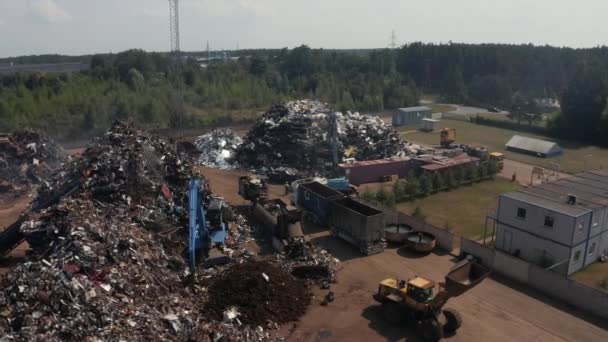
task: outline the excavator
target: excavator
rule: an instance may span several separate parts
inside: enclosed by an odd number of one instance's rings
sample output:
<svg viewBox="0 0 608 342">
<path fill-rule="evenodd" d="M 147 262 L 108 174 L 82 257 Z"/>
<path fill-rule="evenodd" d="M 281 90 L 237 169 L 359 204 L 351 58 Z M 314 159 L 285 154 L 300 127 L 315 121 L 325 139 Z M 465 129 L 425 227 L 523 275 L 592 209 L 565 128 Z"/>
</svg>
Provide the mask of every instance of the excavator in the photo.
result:
<svg viewBox="0 0 608 342">
<path fill-rule="evenodd" d="M 227 228 L 223 216 L 224 203 L 222 198 L 210 196 L 205 202 L 206 195 L 204 180 L 192 179 L 189 183 L 188 195 L 189 205 L 189 233 L 188 262 L 192 270 L 196 271 L 196 266 L 200 260 L 204 260 L 209 261 L 210 253 L 211 248 L 215 245 L 220 245 L 224 243 L 227 233 Z"/>
<path fill-rule="evenodd" d="M 437 342 L 446 335 L 453 335 L 462 323 L 459 313 L 453 309 L 443 307 L 450 298 L 459 296 L 481 283 L 489 274 L 490 270 L 473 259 L 465 259 L 453 267 L 445 277 L 445 282 L 436 283 L 423 277 L 415 277 L 409 280 L 387 279 L 380 282 L 377 293 L 374 294 L 374 299 L 382 304 L 385 320 L 395 324 L 412 323 L 426 342 Z"/>
</svg>

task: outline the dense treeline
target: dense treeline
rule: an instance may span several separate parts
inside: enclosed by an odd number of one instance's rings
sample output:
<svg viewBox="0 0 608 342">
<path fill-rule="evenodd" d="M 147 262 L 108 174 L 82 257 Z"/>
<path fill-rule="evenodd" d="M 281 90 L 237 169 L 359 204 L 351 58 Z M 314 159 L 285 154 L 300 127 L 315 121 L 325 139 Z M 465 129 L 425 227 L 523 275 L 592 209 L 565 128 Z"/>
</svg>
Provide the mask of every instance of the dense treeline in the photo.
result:
<svg viewBox="0 0 608 342">
<path fill-rule="evenodd" d="M 235 54 L 239 59 L 215 60 L 204 67 L 193 57 L 205 57 L 205 52 L 178 59 L 169 55 L 132 50 L 117 54 L 84 56 L 80 59 L 91 63 L 90 71 L 68 75 L 34 74 L 0 76 L 0 131 L 26 127 L 43 129 L 61 138 L 85 136 L 104 130 L 112 119 L 131 119 L 145 127 L 194 127 L 212 124 L 245 121 L 274 102 L 296 97 L 314 97 L 326 101 L 339 110 L 374 111 L 418 104 L 421 92 L 439 93 L 443 101 L 503 107 L 511 110 L 520 119 L 535 110 L 535 98 L 560 98 L 565 112 L 550 123 L 551 132 L 564 137 L 602 142 L 608 131 L 608 113 L 603 113 L 606 103 L 607 48 L 575 49 L 525 45 L 502 45 L 430 44 L 414 43 L 395 49 L 343 51 L 311 49 L 305 46 L 293 49 L 271 50 L 243 50 Z M 31 63 L 75 61 L 75 57 L 48 55 L 1 60 L 5 62 Z"/>
</svg>

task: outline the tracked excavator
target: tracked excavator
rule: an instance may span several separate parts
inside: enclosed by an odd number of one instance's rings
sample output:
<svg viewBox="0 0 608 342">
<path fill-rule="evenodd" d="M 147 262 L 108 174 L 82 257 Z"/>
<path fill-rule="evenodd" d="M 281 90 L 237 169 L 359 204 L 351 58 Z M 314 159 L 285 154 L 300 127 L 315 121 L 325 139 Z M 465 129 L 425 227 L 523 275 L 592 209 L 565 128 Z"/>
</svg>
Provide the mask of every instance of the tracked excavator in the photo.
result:
<svg viewBox="0 0 608 342">
<path fill-rule="evenodd" d="M 445 277 L 445 282 L 436 283 L 430 280 L 420 277 L 416 277 L 408 280 L 386 279 L 380 282 L 377 293 L 373 295 L 374 299 L 382 304 L 383 313 L 387 321 L 396 324 L 411 323 L 426 342 L 437 342 L 446 335 L 454 335 L 463 322 L 458 312 L 453 309 L 443 308 L 449 299 L 461 295 L 481 283 L 489 274 L 490 270 L 473 259 L 465 259 L 453 267 Z"/>
</svg>

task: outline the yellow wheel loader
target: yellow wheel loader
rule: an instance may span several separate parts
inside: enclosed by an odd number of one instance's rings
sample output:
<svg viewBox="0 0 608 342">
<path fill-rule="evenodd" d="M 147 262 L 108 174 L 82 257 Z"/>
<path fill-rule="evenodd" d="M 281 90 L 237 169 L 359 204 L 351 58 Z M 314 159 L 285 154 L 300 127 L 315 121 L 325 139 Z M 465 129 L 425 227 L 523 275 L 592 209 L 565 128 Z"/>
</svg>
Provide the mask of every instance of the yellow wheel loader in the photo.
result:
<svg viewBox="0 0 608 342">
<path fill-rule="evenodd" d="M 445 282 L 436 284 L 432 281 L 421 277 L 417 277 L 408 280 L 386 279 L 380 282 L 377 292 L 373 298 L 382 304 L 384 317 L 388 321 L 395 324 L 411 323 L 425 341 L 433 342 L 438 341 L 446 335 L 453 335 L 462 323 L 460 315 L 453 309 L 443 308 L 449 299 L 463 294 L 477 285 L 490 274 L 490 270 L 473 259 L 466 259 L 453 267 L 445 277 Z"/>
</svg>

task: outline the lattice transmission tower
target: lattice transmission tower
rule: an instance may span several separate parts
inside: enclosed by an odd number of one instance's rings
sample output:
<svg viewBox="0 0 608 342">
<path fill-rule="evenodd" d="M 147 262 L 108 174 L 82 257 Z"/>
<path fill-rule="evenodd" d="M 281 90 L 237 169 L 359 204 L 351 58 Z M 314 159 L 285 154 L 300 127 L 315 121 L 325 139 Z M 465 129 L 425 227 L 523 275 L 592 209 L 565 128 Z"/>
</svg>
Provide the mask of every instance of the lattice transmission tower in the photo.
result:
<svg viewBox="0 0 608 342">
<path fill-rule="evenodd" d="M 169 0 L 170 10 L 170 28 L 171 50 L 173 52 L 180 52 L 180 43 L 179 20 L 179 11 L 178 0 Z"/>
</svg>

